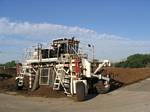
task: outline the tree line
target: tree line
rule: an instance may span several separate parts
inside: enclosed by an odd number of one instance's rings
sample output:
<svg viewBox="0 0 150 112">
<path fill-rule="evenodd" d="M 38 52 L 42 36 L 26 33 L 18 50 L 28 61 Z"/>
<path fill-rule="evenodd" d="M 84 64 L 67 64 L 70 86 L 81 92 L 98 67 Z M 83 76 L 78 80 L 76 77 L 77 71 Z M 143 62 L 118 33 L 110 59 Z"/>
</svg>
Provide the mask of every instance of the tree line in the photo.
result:
<svg viewBox="0 0 150 112">
<path fill-rule="evenodd" d="M 12 60 L 12 61 L 7 62 L 3 64 L 0 64 L 0 66 L 9 67 L 16 67 L 16 61 Z"/>
<path fill-rule="evenodd" d="M 128 57 L 127 58 L 125 61 L 122 61 L 114 64 L 115 67 L 132 68 L 137 68 L 150 67 L 150 54 L 136 54 L 132 55 Z"/>
</svg>

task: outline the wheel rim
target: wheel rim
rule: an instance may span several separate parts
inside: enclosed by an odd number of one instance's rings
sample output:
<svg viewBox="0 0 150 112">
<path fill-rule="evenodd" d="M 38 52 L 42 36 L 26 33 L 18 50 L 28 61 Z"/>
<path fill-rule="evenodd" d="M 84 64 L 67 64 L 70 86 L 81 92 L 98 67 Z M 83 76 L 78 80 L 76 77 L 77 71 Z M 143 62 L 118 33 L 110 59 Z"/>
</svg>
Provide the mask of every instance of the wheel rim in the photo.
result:
<svg viewBox="0 0 150 112">
<path fill-rule="evenodd" d="M 110 86 L 110 85 L 108 81 L 104 81 L 103 86 L 104 84 L 104 88 L 109 88 Z"/>
</svg>

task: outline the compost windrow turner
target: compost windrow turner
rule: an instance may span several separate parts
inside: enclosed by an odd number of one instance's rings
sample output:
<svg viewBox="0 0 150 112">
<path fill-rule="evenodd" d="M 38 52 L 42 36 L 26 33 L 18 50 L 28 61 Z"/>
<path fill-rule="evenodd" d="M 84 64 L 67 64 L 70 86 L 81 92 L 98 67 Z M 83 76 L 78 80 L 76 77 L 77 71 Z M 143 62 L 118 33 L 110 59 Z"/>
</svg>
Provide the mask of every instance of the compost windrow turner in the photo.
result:
<svg viewBox="0 0 150 112">
<path fill-rule="evenodd" d="M 65 39 L 59 39 L 53 40 L 53 42 L 47 47 L 43 47 L 42 44 L 38 44 L 38 46 L 26 52 L 26 56 L 22 63 L 18 64 L 17 68 L 17 72 L 18 76 L 16 78 L 17 89 L 22 89 L 24 85 L 24 77 L 27 76 L 29 77 L 29 88 L 33 91 L 39 87 L 41 85 L 48 85 L 53 88 L 54 92 L 55 91 L 63 90 L 66 95 L 73 96 L 75 95 L 79 101 L 80 101 L 84 100 L 87 95 L 90 91 L 96 91 L 99 93 L 107 93 L 110 89 L 110 78 L 106 70 L 104 69 L 110 66 L 110 62 L 107 60 L 100 61 L 96 59 L 89 59 L 87 54 L 83 53 L 81 53 L 80 48 L 79 41 L 74 39 L 74 38 L 69 39 L 63 38 Z"/>
</svg>

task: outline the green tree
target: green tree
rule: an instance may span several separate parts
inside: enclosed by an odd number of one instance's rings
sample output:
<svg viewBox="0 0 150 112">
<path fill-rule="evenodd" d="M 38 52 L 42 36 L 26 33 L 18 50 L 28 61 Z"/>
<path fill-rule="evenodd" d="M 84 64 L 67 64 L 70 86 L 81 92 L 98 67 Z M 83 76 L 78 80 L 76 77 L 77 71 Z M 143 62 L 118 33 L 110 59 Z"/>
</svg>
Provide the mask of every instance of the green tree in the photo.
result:
<svg viewBox="0 0 150 112">
<path fill-rule="evenodd" d="M 125 61 L 123 61 L 116 63 L 115 64 L 116 67 L 122 67 L 127 68 L 125 67 L 134 68 L 139 68 L 146 67 L 150 66 L 150 54 L 135 54 L 133 55 L 132 55 L 128 57 L 127 58 Z"/>
<path fill-rule="evenodd" d="M 7 62 L 4 64 L 0 64 L 0 66 L 11 67 L 16 67 L 16 62 L 13 60 L 9 62 Z"/>
</svg>

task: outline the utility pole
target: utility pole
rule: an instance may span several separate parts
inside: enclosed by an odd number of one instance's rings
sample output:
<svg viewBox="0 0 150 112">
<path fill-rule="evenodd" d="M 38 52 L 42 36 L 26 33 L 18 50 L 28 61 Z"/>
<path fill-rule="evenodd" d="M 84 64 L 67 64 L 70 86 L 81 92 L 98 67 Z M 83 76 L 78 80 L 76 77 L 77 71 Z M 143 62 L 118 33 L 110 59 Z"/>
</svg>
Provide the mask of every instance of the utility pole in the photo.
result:
<svg viewBox="0 0 150 112">
<path fill-rule="evenodd" d="M 94 45 L 92 45 L 93 55 L 93 62 L 94 60 Z"/>
</svg>

